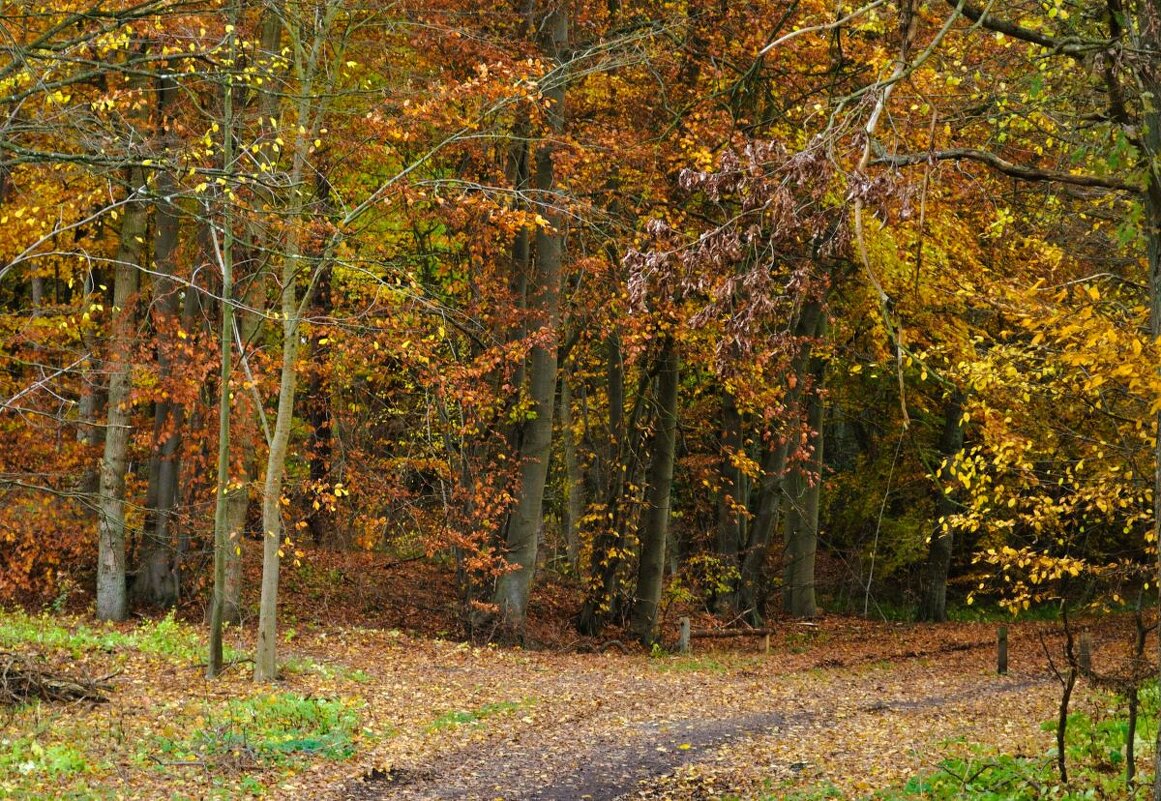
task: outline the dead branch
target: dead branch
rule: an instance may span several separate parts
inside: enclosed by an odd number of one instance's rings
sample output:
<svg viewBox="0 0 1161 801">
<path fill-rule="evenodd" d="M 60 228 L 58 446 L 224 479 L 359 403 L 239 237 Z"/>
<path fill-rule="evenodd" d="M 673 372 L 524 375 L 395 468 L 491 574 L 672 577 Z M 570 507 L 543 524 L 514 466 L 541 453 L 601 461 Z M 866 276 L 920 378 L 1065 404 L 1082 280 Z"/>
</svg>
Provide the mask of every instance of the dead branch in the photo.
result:
<svg viewBox="0 0 1161 801">
<path fill-rule="evenodd" d="M 104 693 L 111 690 L 112 686 L 106 682 L 107 676 L 97 680 L 75 678 L 53 673 L 38 667 L 25 657 L 14 653 L 0 652 L 0 705 L 14 706 L 37 700 L 62 702 L 83 701 L 102 703 L 108 700 Z"/>
</svg>

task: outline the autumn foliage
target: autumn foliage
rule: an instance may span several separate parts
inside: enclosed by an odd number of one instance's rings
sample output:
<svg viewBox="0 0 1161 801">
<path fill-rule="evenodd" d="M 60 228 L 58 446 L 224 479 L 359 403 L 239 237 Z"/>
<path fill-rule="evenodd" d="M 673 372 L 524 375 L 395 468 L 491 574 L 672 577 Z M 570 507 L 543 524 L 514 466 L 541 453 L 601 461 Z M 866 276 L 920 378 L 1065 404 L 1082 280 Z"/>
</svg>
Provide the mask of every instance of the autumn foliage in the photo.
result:
<svg viewBox="0 0 1161 801">
<path fill-rule="evenodd" d="M 528 595 L 510 586 L 548 569 L 580 579 L 582 630 L 631 623 L 644 641 L 674 600 L 753 622 L 780 609 L 811 616 L 822 604 L 858 612 L 886 600 L 941 620 L 951 605 L 995 598 L 1016 609 L 1063 597 L 1118 602 L 1149 589 L 1156 548 L 1158 245 L 1156 66 L 1141 55 L 1159 25 L 1153 7 L 1016 3 L 984 11 L 969 3 L 645 3 L 273 2 L 259 6 L 124 0 L 110 4 L 18 5 L 0 54 L 7 123 L 0 144 L 0 490 L 0 599 L 52 599 L 121 564 L 135 603 L 164 605 L 207 597 L 216 505 L 228 528 L 227 589 L 237 605 L 245 539 L 270 540 L 292 569 L 313 546 L 426 555 L 453 567 L 464 627 L 481 636 L 518 636 Z M 230 429 L 226 482 L 216 478 L 222 396 Z M 664 588 L 646 575 L 660 552 Z"/>
</svg>

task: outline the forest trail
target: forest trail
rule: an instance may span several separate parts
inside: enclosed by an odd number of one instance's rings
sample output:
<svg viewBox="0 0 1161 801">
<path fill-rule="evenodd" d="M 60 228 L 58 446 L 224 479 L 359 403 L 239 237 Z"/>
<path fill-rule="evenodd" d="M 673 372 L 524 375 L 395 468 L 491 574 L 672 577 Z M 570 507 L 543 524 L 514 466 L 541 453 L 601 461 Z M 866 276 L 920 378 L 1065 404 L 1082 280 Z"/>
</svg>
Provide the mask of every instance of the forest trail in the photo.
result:
<svg viewBox="0 0 1161 801">
<path fill-rule="evenodd" d="M 524 699 L 501 711 L 493 703 L 464 725 L 431 728 L 418 749 L 411 737 L 387 742 L 359 778 L 346 782 L 326 798 L 531 800 L 650 798 L 696 799 L 717 797 L 726 790 L 746 798 L 796 785 L 831 784 L 848 794 L 886 785 L 933 767 L 960 738 L 1005 748 L 1009 753 L 1044 753 L 1052 740 L 1037 724 L 1052 716 L 1058 690 L 1037 635 L 1030 629 L 1013 631 L 1011 674 L 996 676 L 990 627 L 960 629 L 880 626 L 861 638 L 856 631 L 829 632 L 784 653 L 711 652 L 689 657 L 664 658 L 508 653 L 509 669 L 498 675 L 490 658 L 452 668 L 458 686 L 477 688 L 502 681 L 509 696 Z"/>
</svg>

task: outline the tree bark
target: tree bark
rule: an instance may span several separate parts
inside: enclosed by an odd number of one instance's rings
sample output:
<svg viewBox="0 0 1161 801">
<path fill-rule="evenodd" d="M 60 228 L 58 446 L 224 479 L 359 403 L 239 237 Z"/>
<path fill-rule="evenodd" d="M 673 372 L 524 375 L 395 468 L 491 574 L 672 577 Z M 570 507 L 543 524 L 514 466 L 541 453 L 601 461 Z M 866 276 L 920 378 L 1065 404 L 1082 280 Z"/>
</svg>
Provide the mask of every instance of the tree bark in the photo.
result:
<svg viewBox="0 0 1161 801">
<path fill-rule="evenodd" d="M 225 607 L 226 565 L 230 547 L 227 512 L 227 497 L 230 487 L 230 452 L 232 395 L 230 387 L 234 330 L 233 285 L 234 220 L 231 208 L 232 199 L 224 194 L 221 198 L 223 206 L 222 241 L 220 253 L 221 283 L 220 369 L 219 380 L 219 419 L 213 550 L 213 580 L 210 610 L 209 653 L 206 673 L 209 678 L 215 678 L 223 668 L 223 631 Z M 223 171 L 233 170 L 234 119 L 233 114 L 233 83 L 227 81 L 223 97 Z M 229 35 L 229 55 L 232 63 L 237 53 L 236 38 L 232 31 Z"/>
<path fill-rule="evenodd" d="M 813 389 L 807 401 L 807 428 L 815 437 L 813 450 L 808 459 L 799 461 L 790 471 L 786 479 L 786 491 L 787 507 L 785 537 L 784 610 L 795 617 L 810 618 L 817 614 L 815 591 L 815 558 L 818 540 L 819 510 L 824 465 L 823 446 L 824 401 L 821 395 L 825 365 L 820 359 L 812 358 Z M 817 330 L 821 333 L 826 323 L 820 318 Z"/>
<path fill-rule="evenodd" d="M 1161 64 L 1157 58 L 1141 55 L 1143 66 L 1139 68 L 1144 107 L 1142 145 L 1142 154 L 1147 174 L 1147 185 L 1144 201 L 1144 225 L 1149 275 L 1150 311 L 1150 333 L 1154 342 L 1161 338 Z M 1138 27 L 1138 52 L 1155 54 L 1161 50 L 1161 0 L 1141 0 Z M 1154 449 L 1153 526 L 1154 544 L 1161 543 L 1161 410 L 1154 417 Z M 1154 801 L 1161 801 L 1161 727 L 1159 725 L 1154 748 Z M 1155 580 L 1161 581 L 1161 548 L 1158 548 Z M 1157 645 L 1161 657 L 1161 637 Z"/>
<path fill-rule="evenodd" d="M 658 607 L 661 597 L 665 563 L 665 553 L 671 505 L 671 494 L 676 448 L 676 428 L 679 388 L 679 360 L 676 343 L 668 336 L 662 346 L 658 379 L 658 418 L 649 473 L 646 505 L 640 529 L 640 552 L 635 605 L 632 614 L 631 628 L 638 640 L 648 645 L 654 641 Z"/>
<path fill-rule="evenodd" d="M 177 602 L 179 593 L 175 546 L 171 523 L 177 492 L 177 464 L 184 414 L 182 405 L 164 397 L 155 404 L 154 430 L 147 497 L 148 524 L 142 539 L 142 548 L 133 587 L 135 599 L 146 604 L 169 607 Z M 154 252 L 154 312 L 159 383 L 164 387 L 173 375 L 173 352 L 177 339 L 174 329 L 179 319 L 179 291 L 173 278 L 179 231 L 178 210 L 169 199 L 176 191 L 172 173 L 163 169 L 156 177 Z M 165 109 L 172 87 L 163 82 L 158 92 L 162 115 Z M 161 140 L 171 147 L 174 143 L 163 129 Z"/>
<path fill-rule="evenodd" d="M 937 515 L 930 541 L 925 571 L 923 594 L 918 612 L 918 620 L 929 622 L 943 622 L 947 620 L 946 603 L 947 583 L 953 550 L 953 532 L 940 521 L 954 512 L 955 506 L 949 493 L 953 477 L 952 460 L 962 450 L 964 439 L 962 423 L 964 398 L 960 392 L 954 390 L 946 402 L 944 425 L 940 443 L 940 451 L 946 461 L 938 476 L 938 495 L 935 506 Z"/>
<path fill-rule="evenodd" d="M 717 543 L 717 553 L 723 565 L 729 567 L 740 567 L 739 556 L 748 538 L 747 523 L 744 512 L 747 506 L 748 491 L 744 474 L 736 465 L 736 455 L 744 447 L 741 418 L 733 395 L 724 390 L 721 395 L 721 421 L 720 430 L 722 457 L 720 467 L 721 488 L 719 493 Z M 716 607 L 720 613 L 733 608 L 737 601 L 737 592 L 723 595 L 716 599 Z"/>
<path fill-rule="evenodd" d="M 567 375 L 561 375 L 559 396 L 561 431 L 565 473 L 565 513 L 562 527 L 569 567 L 575 573 L 579 572 L 580 538 L 580 525 L 586 505 L 585 490 L 585 482 L 579 466 L 572 412 L 572 395 L 570 383 Z"/>
<path fill-rule="evenodd" d="M 131 198 L 124 208 L 115 270 L 112 326 L 108 349 L 109 381 L 104 453 L 100 469 L 98 493 L 99 525 L 96 613 L 100 620 L 124 620 L 128 613 L 126 574 L 125 482 L 131 426 L 131 353 L 134 341 L 136 316 L 132 307 L 138 288 L 139 273 L 144 257 L 144 239 L 148 217 L 146 204 Z M 129 192 L 133 195 L 144 188 L 145 178 L 140 167 L 129 170 Z"/>
<path fill-rule="evenodd" d="M 753 502 L 754 519 L 750 527 L 750 537 L 742 557 L 738 608 L 746 614 L 750 623 L 757 626 L 762 624 L 768 583 L 764 570 L 777 526 L 781 515 L 786 467 L 792 452 L 791 440 L 788 434 L 781 442 L 768 446 L 761 467 L 761 475 Z M 785 404 L 788 409 L 796 410 L 805 384 L 805 376 L 811 362 L 811 345 L 807 341 L 794 359 L 790 373 L 797 378 L 787 390 Z M 823 323 L 823 307 L 821 301 L 813 300 L 804 304 L 795 328 L 796 336 L 806 338 L 817 336 Z"/>
<path fill-rule="evenodd" d="M 536 148 L 533 184 L 537 199 L 545 204 L 543 216 L 551 227 L 541 226 L 536 230 L 533 302 L 549 340 L 532 349 L 529 368 L 529 381 L 534 417 L 526 425 L 521 442 L 520 493 L 507 529 L 505 557 L 511 569 L 499 577 L 494 601 L 499 608 L 502 627 L 511 634 L 522 632 L 530 589 L 536 566 L 538 537 L 543 520 L 543 498 L 551 446 L 557 374 L 557 351 L 554 339 L 559 327 L 559 307 L 564 221 L 554 197 L 553 141 L 545 140 Z M 563 63 L 568 40 L 568 19 L 564 10 L 549 11 L 540 26 L 542 51 L 559 65 Z M 550 134 L 558 135 L 563 131 L 565 90 L 562 77 L 543 92 L 550 105 L 548 114 Z"/>
</svg>

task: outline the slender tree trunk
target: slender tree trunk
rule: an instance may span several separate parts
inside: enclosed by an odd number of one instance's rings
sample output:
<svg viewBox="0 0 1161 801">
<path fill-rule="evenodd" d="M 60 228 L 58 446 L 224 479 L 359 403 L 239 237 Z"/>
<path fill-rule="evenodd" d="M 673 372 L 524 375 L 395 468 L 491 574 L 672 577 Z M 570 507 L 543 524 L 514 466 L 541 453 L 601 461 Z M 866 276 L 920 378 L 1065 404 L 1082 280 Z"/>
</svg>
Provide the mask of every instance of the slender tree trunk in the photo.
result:
<svg viewBox="0 0 1161 801">
<path fill-rule="evenodd" d="M 640 529 L 640 549 L 636 596 L 632 617 L 632 631 L 639 641 L 647 645 L 653 642 L 656 630 L 658 606 L 661 598 L 671 503 L 671 495 L 676 448 L 676 427 L 679 387 L 679 360 L 675 341 L 669 336 L 662 346 L 658 379 L 658 418 L 649 473 L 646 505 Z"/>
<path fill-rule="evenodd" d="M 227 492 L 226 507 L 226 520 L 227 540 L 225 554 L 222 618 L 225 623 L 239 624 L 242 618 L 241 599 L 243 584 L 243 569 L 244 563 L 242 549 L 243 541 L 250 505 L 250 493 L 249 486 L 253 480 L 253 460 L 248 458 L 243 468 L 245 472 L 241 486 L 234 486 Z"/>
<path fill-rule="evenodd" d="M 332 426 L 329 395 L 329 384 L 324 375 L 330 356 L 330 347 L 326 329 L 320 327 L 311 338 L 311 357 L 312 365 L 305 397 L 306 415 L 310 430 L 308 437 L 309 473 L 312 485 L 317 488 L 329 484 L 333 450 L 332 443 Z M 318 545 L 329 539 L 333 533 L 334 523 L 332 512 L 324 503 L 317 509 L 312 509 L 308 521 L 313 541 Z M 330 314 L 330 290 L 329 269 L 320 279 L 314 312 L 319 315 Z"/>
<path fill-rule="evenodd" d="M 754 519 L 750 527 L 750 535 L 741 563 L 741 575 L 738 606 L 745 613 L 752 624 L 761 626 L 769 581 L 764 571 L 782 510 L 786 467 L 792 452 L 791 438 L 787 436 L 781 442 L 768 446 L 761 467 L 761 475 L 755 495 L 753 509 Z M 805 376 L 811 362 L 811 346 L 807 342 L 793 361 L 791 372 L 796 378 L 792 386 L 788 386 L 785 404 L 788 409 L 796 409 L 805 383 Z M 817 336 L 823 324 L 823 309 L 821 301 L 809 301 L 804 305 L 795 328 L 796 336 L 807 338 Z"/>
<path fill-rule="evenodd" d="M 232 199 L 227 196 L 222 199 L 224 209 L 220 257 L 221 277 L 221 298 L 219 416 L 217 475 L 215 490 L 213 581 L 210 612 L 209 653 L 207 664 L 207 677 L 214 678 L 221 672 L 223 665 L 223 630 L 225 611 L 226 573 L 227 551 L 231 546 L 228 529 L 227 500 L 230 484 L 231 391 L 230 382 L 232 371 L 232 348 L 234 332 L 233 281 L 234 236 L 234 218 L 231 208 Z M 224 92 L 223 113 L 223 170 L 227 173 L 233 169 L 234 115 L 233 82 L 227 82 Z M 236 37 L 230 32 L 230 69 L 236 55 Z"/>
<path fill-rule="evenodd" d="M 135 316 L 132 306 L 138 287 L 139 273 L 144 257 L 144 240 L 148 217 L 145 203 L 132 199 L 124 208 L 115 270 L 112 326 L 108 352 L 109 382 L 104 454 L 100 469 L 98 493 L 99 531 L 96 613 L 101 620 L 123 620 L 128 613 L 126 574 L 126 532 L 124 510 L 125 483 L 131 427 L 131 354 L 135 337 Z M 129 171 L 129 191 L 134 194 L 144 188 L 145 178 L 140 167 Z"/>
<path fill-rule="evenodd" d="M 620 366 L 619 341 L 616 352 L 617 370 L 611 369 L 614 353 L 610 348 L 610 418 L 612 443 L 606 471 L 608 482 L 603 517 L 593 545 L 588 593 L 577 620 L 578 632 L 590 636 L 598 635 L 612 606 L 617 580 L 617 574 L 625 544 L 629 499 L 626 487 L 636 486 L 635 477 L 639 469 L 642 422 L 641 418 L 646 407 L 645 398 L 653 376 L 646 370 L 642 370 L 632 409 L 626 422 L 623 413 L 623 370 Z"/>
<path fill-rule="evenodd" d="M 506 541 L 506 559 L 513 568 L 499 577 L 495 598 L 501 614 L 503 627 L 513 634 L 522 630 L 532 580 L 536 565 L 538 536 L 543 520 L 543 497 L 550 455 L 557 372 L 556 342 L 550 341 L 534 348 L 530 358 L 529 383 L 535 418 L 527 423 L 521 443 L 521 487 L 515 510 L 509 522 Z M 553 141 L 544 141 L 537 147 L 533 185 L 538 200 L 546 204 L 543 215 L 552 227 L 537 227 L 535 239 L 535 282 L 533 302 L 548 333 L 554 337 L 559 327 L 559 308 L 564 218 L 556 207 L 558 202 L 554 197 Z M 552 10 L 541 23 L 542 51 L 561 64 L 568 41 L 568 19 L 564 10 Z M 551 104 L 548 112 L 550 133 L 557 136 L 564 130 L 564 81 L 559 79 L 543 93 Z"/>
<path fill-rule="evenodd" d="M 1144 98 L 1142 153 L 1147 172 L 1147 191 L 1144 199 L 1145 209 L 1144 229 L 1147 249 L 1150 299 L 1150 332 L 1154 342 L 1161 340 L 1161 59 L 1140 56 L 1143 67 L 1139 68 Z M 1161 0 L 1141 0 L 1138 25 L 1139 34 L 1138 53 L 1155 53 L 1161 51 Z M 1161 542 L 1161 439 L 1161 411 L 1154 416 L 1154 486 L 1153 491 L 1154 543 Z M 1161 801 L 1161 726 L 1158 726 L 1154 751 L 1154 801 Z M 1161 583 L 1161 547 L 1157 554 L 1157 581 Z M 1157 643 L 1161 654 L 1161 637 Z"/>
<path fill-rule="evenodd" d="M 739 555 L 748 537 L 744 529 L 746 525 L 745 511 L 748 492 L 745 483 L 745 476 L 736 464 L 736 454 L 744 448 L 741 418 L 733 395 L 723 390 L 721 397 L 721 441 L 722 457 L 720 467 L 721 489 L 719 493 L 717 543 L 718 556 L 724 566 L 739 568 Z M 715 602 L 720 613 L 732 609 L 737 600 L 736 592 L 719 596 Z"/>
<path fill-rule="evenodd" d="M 940 471 L 936 509 L 937 518 L 930 541 L 925 571 L 923 594 L 918 613 L 919 621 L 942 622 L 947 620 L 946 606 L 947 582 L 953 550 L 953 535 L 950 527 L 946 527 L 939 521 L 954 512 L 954 504 L 948 492 L 953 478 L 951 462 L 963 447 L 964 435 L 962 423 L 964 397 L 957 391 L 953 391 L 946 404 L 944 426 L 939 448 L 946 462 Z"/>
<path fill-rule="evenodd" d="M 565 517 L 562 527 L 570 569 L 575 573 L 579 571 L 580 539 L 580 525 L 586 505 L 585 490 L 585 483 L 579 466 L 572 412 L 572 393 L 568 376 L 562 374 L 560 382 L 560 416 L 562 443 L 564 459 L 566 496 Z"/>
<path fill-rule="evenodd" d="M 817 614 L 815 595 L 815 557 L 818 541 L 819 508 L 824 464 L 823 457 L 823 430 L 824 404 L 821 394 L 824 366 L 821 360 L 813 358 L 814 389 L 807 401 L 807 428 L 814 433 L 814 448 L 808 460 L 802 460 L 792 468 L 786 479 L 787 508 L 785 535 L 784 609 L 795 617 L 810 618 Z"/>
</svg>

